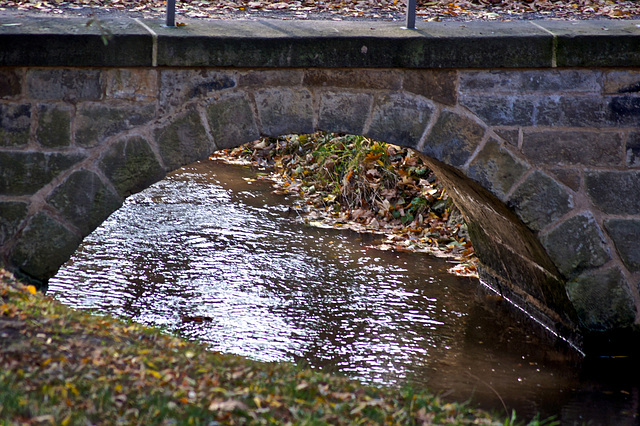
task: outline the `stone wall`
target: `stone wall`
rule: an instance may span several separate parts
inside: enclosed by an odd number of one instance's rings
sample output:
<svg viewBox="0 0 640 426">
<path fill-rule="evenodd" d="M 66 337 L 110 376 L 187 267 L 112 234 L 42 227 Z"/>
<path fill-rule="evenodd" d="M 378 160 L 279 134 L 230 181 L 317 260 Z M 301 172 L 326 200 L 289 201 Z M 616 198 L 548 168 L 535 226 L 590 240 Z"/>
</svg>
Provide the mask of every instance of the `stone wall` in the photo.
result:
<svg viewBox="0 0 640 426">
<path fill-rule="evenodd" d="M 488 283 L 530 311 L 550 327 L 568 335 L 600 335 L 636 331 L 640 296 L 640 153 L 640 69 L 485 69 L 291 68 L 252 69 L 203 67 L 77 68 L 0 67 L 0 253 L 3 263 L 24 276 L 44 283 L 68 259 L 84 237 L 116 210 L 127 196 L 145 188 L 181 166 L 204 158 L 217 149 L 234 147 L 260 137 L 319 130 L 357 134 L 418 150 L 440 175 L 471 224 L 472 236 Z"/>
</svg>

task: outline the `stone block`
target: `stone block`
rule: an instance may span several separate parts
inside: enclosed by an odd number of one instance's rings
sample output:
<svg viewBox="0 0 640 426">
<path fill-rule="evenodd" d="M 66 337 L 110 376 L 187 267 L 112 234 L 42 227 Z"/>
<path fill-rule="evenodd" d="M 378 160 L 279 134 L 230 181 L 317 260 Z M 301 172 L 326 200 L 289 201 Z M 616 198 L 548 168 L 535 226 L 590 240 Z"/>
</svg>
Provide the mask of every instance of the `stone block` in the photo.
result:
<svg viewBox="0 0 640 426">
<path fill-rule="evenodd" d="M 216 100 L 207 106 L 206 114 L 215 144 L 218 149 L 231 148 L 258 139 L 260 135 L 249 99 L 246 95 L 239 93 Z"/>
<path fill-rule="evenodd" d="M 536 164 L 563 165 L 598 166 L 602 167 L 609 166 L 620 166 L 623 162 L 622 134 L 615 132 L 595 132 L 574 130 L 570 131 L 560 130 L 545 130 L 541 131 L 531 130 L 524 130 L 522 152 Z"/>
<path fill-rule="evenodd" d="M 14 147 L 26 145 L 29 141 L 29 135 L 31 123 L 31 104 L 0 104 L 0 147 Z"/>
<path fill-rule="evenodd" d="M 134 103 L 116 104 L 94 103 L 86 103 L 78 107 L 76 121 L 75 143 L 80 146 L 85 147 L 92 147 L 98 145 L 108 138 L 121 132 L 149 122 L 155 117 L 155 104 Z"/>
<path fill-rule="evenodd" d="M 605 94 L 613 94 L 636 93 L 640 92 L 640 71 L 634 70 L 616 70 L 614 71 L 609 71 L 604 73 L 604 79 L 603 90 Z"/>
<path fill-rule="evenodd" d="M 636 219 L 609 219 L 604 221 L 604 226 L 607 232 L 614 242 L 616 249 L 623 261 L 626 267 L 632 272 L 636 272 L 640 271 L 640 220 Z"/>
<path fill-rule="evenodd" d="M 601 88 L 600 84 L 601 72 L 588 70 L 574 70 L 570 69 L 560 70 L 505 70 L 483 71 L 460 71 L 460 92 L 506 93 L 519 94 L 526 92 L 550 92 L 554 93 L 565 92 L 586 92 L 599 93 Z"/>
<path fill-rule="evenodd" d="M 634 95 L 612 96 L 606 104 L 607 112 L 607 124 L 611 126 L 630 126 L 637 128 L 640 121 L 640 96 Z"/>
<path fill-rule="evenodd" d="M 462 94 L 459 99 L 460 104 L 466 107 L 484 121 L 486 124 L 494 126 L 532 126 L 536 124 L 536 109 L 538 102 L 537 97 L 519 95 L 479 94 Z"/>
<path fill-rule="evenodd" d="M 610 268 L 590 274 L 586 273 L 567 283 L 567 292 L 576 309 L 582 325 L 591 331 L 607 331 L 618 328 L 630 327 L 634 322 L 636 315 L 635 305 L 627 283 L 620 270 L 616 268 Z"/>
<path fill-rule="evenodd" d="M 305 89 L 277 88 L 271 88 L 256 91 L 254 95 L 262 129 L 262 133 L 267 136 L 277 136 L 289 134 L 302 134 L 314 132 L 313 118 L 314 112 L 312 93 Z"/>
<path fill-rule="evenodd" d="M 507 204 L 515 212 L 522 222 L 532 230 L 536 232 L 551 224 L 573 209 L 573 197 L 568 193 L 566 189 L 547 175 L 539 171 L 536 171 L 529 176 L 516 188 Z"/>
<path fill-rule="evenodd" d="M 104 174 L 113 184 L 122 199 L 132 194 L 140 191 L 163 178 L 165 173 L 148 143 L 143 138 L 133 136 L 120 141 L 110 147 L 105 153 L 100 161 L 100 167 Z M 105 192 L 101 197 L 101 202 L 105 207 L 97 207 L 96 218 L 115 204 L 110 195 L 96 183 L 85 178 L 85 182 L 77 182 L 72 181 L 67 184 L 69 188 L 81 185 L 95 185 L 92 190 L 96 193 L 88 197 L 94 197 L 98 195 L 98 191 Z M 64 209 L 65 204 L 63 199 L 55 204 Z M 89 200 L 80 200 L 90 209 Z"/>
<path fill-rule="evenodd" d="M 160 110 L 163 112 L 167 112 L 193 99 L 206 98 L 225 90 L 237 87 L 237 77 L 234 71 L 226 71 L 206 69 L 165 69 L 160 72 L 159 90 Z"/>
<path fill-rule="evenodd" d="M 116 68 L 105 71 L 103 77 L 106 83 L 106 97 L 109 99 L 119 99 L 133 101 L 148 101 L 156 99 L 158 96 L 157 70 L 153 69 Z"/>
<path fill-rule="evenodd" d="M 74 102 L 85 100 L 100 100 L 103 96 L 103 89 L 101 81 L 101 71 L 96 69 L 30 69 L 27 73 L 27 92 L 28 96 L 34 99 L 51 100 L 61 100 Z"/>
<path fill-rule="evenodd" d="M 24 202 L 4 201 L 0 201 L 0 248 L 16 233 L 21 222 L 26 218 L 28 210 L 28 204 Z"/>
<path fill-rule="evenodd" d="M 586 270 L 600 267 L 611 259 L 604 237 L 592 214 L 587 212 L 575 216 L 567 220 L 545 235 L 541 236 L 541 242 L 563 276 L 567 279 L 572 279 Z"/>
<path fill-rule="evenodd" d="M 54 178 L 62 172 L 69 169 L 74 165 L 85 158 L 83 154 L 73 153 L 64 154 L 62 153 L 53 153 L 49 154 L 38 152 L 0 152 L 0 190 L 0 194 L 7 195 L 32 195 L 48 183 Z"/>
<path fill-rule="evenodd" d="M 81 231 L 83 236 L 87 235 L 100 225 L 108 216 L 122 205 L 122 199 L 101 181 L 100 177 L 93 172 L 85 170 L 79 170 L 70 175 L 62 185 L 58 186 L 47 199 L 48 203 L 59 211 L 67 221 L 75 226 Z"/>
<path fill-rule="evenodd" d="M 424 145 L 421 151 L 426 155 L 436 159 L 454 167 L 459 167 L 465 164 L 474 152 L 484 137 L 485 132 L 485 128 L 470 118 L 447 111 L 443 111 L 440 115 L 427 137 Z"/>
<path fill-rule="evenodd" d="M 631 132 L 628 136 L 626 143 L 626 165 L 630 167 L 640 167 L 640 132 Z"/>
<path fill-rule="evenodd" d="M 71 142 L 71 121 L 74 109 L 70 104 L 58 103 L 56 104 L 42 104 L 38 105 L 38 123 L 36 133 L 36 140 L 41 146 L 49 148 L 59 148 L 69 146 Z"/>
<path fill-rule="evenodd" d="M 520 132 L 519 128 L 493 128 L 493 131 L 501 138 L 506 142 L 515 147 L 519 147 Z"/>
<path fill-rule="evenodd" d="M 0 99 L 10 99 L 20 95 L 22 91 L 22 77 L 18 70 L 12 69 L 0 69 Z"/>
<path fill-rule="evenodd" d="M 560 182 L 576 192 L 579 192 L 582 182 L 582 176 L 579 170 L 575 169 L 554 168 L 549 170 L 558 180 Z"/>
<path fill-rule="evenodd" d="M 298 86 L 302 84 L 304 75 L 304 71 L 300 69 L 268 69 L 270 70 L 258 69 L 239 73 L 238 78 L 238 87 L 256 87 L 261 88 L 279 86 Z"/>
<path fill-rule="evenodd" d="M 164 126 L 157 128 L 154 132 L 154 138 L 158 147 L 165 166 L 168 171 L 174 170 L 181 166 L 200 160 L 207 158 L 216 148 L 210 139 L 203 125 L 198 111 L 194 108 L 190 108 L 183 114 L 176 117 L 170 122 Z"/>
<path fill-rule="evenodd" d="M 74 233 L 61 223 L 44 212 L 40 212 L 33 217 L 22 232 L 10 256 L 10 262 L 20 269 L 22 273 L 42 281 L 46 281 L 54 275 L 62 264 L 68 260 L 82 241 L 81 236 Z"/>
<path fill-rule="evenodd" d="M 366 121 L 370 114 L 374 97 L 365 93 L 330 92 L 323 92 L 320 96 L 320 104 L 318 122 L 319 129 L 329 132 L 334 132 L 362 135 Z"/>
<path fill-rule="evenodd" d="M 494 139 L 490 139 L 470 164 L 467 173 L 469 177 L 475 180 L 500 199 L 504 199 L 507 194 L 515 182 L 519 180 L 529 168 L 529 166 L 516 157 L 507 149 Z"/>
<path fill-rule="evenodd" d="M 434 112 L 435 108 L 431 102 L 421 97 L 400 93 L 393 93 L 386 95 L 381 95 L 375 103 L 369 128 L 366 132 L 365 136 L 381 141 L 406 147 L 415 148 L 418 144 Z"/>
<path fill-rule="evenodd" d="M 390 70 L 362 69 L 310 69 L 305 71 L 303 83 L 306 86 L 333 87 L 342 87 L 355 89 L 380 90 L 391 90 L 395 91 L 401 89 L 401 74 L 396 71 Z"/>
<path fill-rule="evenodd" d="M 439 103 L 450 106 L 454 106 L 457 101 L 457 95 L 456 84 L 458 72 L 449 70 L 437 70 L 428 69 L 424 70 L 408 70 L 404 72 L 403 81 L 403 89 L 410 92 L 420 95 Z"/>
<path fill-rule="evenodd" d="M 606 214 L 638 214 L 640 211 L 640 178 L 640 171 L 589 171 L 585 173 L 585 188 L 587 193 L 596 207 Z"/>
</svg>

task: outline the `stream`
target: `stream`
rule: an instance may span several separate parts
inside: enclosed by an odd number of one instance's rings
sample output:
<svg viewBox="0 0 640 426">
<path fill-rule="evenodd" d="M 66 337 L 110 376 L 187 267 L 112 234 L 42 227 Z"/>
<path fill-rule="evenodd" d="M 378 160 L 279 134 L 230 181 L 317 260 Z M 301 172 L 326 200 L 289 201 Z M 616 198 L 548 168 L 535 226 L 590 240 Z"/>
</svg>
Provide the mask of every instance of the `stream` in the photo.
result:
<svg viewBox="0 0 640 426">
<path fill-rule="evenodd" d="M 514 408 L 521 421 L 540 413 L 542 418 L 553 416 L 563 424 L 637 425 L 640 400 L 637 366 L 627 360 L 585 359 L 527 319 L 516 314 L 501 299 L 482 290 L 477 280 L 447 274 L 450 262 L 422 254 L 381 251 L 372 247 L 375 237 L 348 231 L 314 228 L 301 223 L 289 206 L 293 200 L 273 193 L 268 182 L 252 180 L 256 173 L 247 168 L 206 161 L 186 166 L 146 190 L 127 199 L 124 206 L 87 237 L 69 262 L 50 280 L 48 294 L 70 306 L 159 326 L 186 338 L 200 340 L 216 351 L 232 353 L 264 361 L 292 361 L 378 385 L 426 387 L 450 400 L 464 401 L 509 416 Z"/>
</svg>

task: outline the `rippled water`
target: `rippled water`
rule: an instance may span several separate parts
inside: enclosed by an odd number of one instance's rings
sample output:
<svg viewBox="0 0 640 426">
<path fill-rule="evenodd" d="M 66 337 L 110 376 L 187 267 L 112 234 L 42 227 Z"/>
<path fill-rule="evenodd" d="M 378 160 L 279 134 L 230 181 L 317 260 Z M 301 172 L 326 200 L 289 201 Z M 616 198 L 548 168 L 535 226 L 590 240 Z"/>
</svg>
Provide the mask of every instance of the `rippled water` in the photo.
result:
<svg viewBox="0 0 640 426">
<path fill-rule="evenodd" d="M 555 343 L 525 320 L 510 315 L 503 302 L 480 291 L 476 280 L 448 275 L 446 261 L 416 254 L 383 252 L 369 247 L 372 237 L 349 232 L 311 228 L 298 222 L 283 197 L 272 194 L 268 184 L 244 180 L 252 173 L 247 169 L 204 161 L 185 168 L 130 199 L 89 237 L 49 284 L 49 293 L 66 304 L 164 327 L 183 336 L 204 341 L 214 350 L 238 354 L 265 361 L 281 360 L 303 362 L 314 368 L 340 372 L 374 384 L 426 386 L 457 400 L 468 400 L 499 411 L 517 409 L 524 418 L 540 411 L 544 416 L 556 414 L 566 424 L 590 420 L 594 424 L 634 424 L 640 394 L 636 379 L 610 381 L 612 376 L 597 377 L 609 364 L 588 365 L 561 343 Z"/>
</svg>

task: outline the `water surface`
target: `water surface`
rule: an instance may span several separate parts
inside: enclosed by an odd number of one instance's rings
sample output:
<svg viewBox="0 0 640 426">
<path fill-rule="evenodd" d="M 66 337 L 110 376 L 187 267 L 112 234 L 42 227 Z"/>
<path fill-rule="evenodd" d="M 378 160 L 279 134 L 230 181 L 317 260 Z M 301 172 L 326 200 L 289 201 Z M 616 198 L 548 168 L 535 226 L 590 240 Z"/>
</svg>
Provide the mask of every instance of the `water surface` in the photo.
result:
<svg viewBox="0 0 640 426">
<path fill-rule="evenodd" d="M 590 421 L 594 424 L 635 424 L 634 413 L 638 413 L 639 385 L 629 374 L 598 374 L 612 367 L 599 361 L 595 366 L 585 362 L 561 342 L 554 341 L 527 320 L 511 314 L 502 300 L 478 290 L 477 280 L 452 276 L 445 271 L 451 264 L 422 254 L 384 252 L 371 247 L 372 237 L 351 232 L 311 228 L 299 222 L 284 197 L 272 194 L 268 184 L 246 180 L 254 175 L 249 169 L 210 162 L 193 163 L 131 198 L 87 239 L 49 285 L 49 294 L 67 304 L 163 327 L 184 337 L 201 340 L 213 350 L 237 354 L 265 361 L 298 361 L 318 369 L 339 372 L 367 382 L 393 386 L 427 387 L 452 399 L 463 400 L 502 412 L 517 409 L 521 419 L 539 413 L 558 416 L 565 425 Z"/>
</svg>

